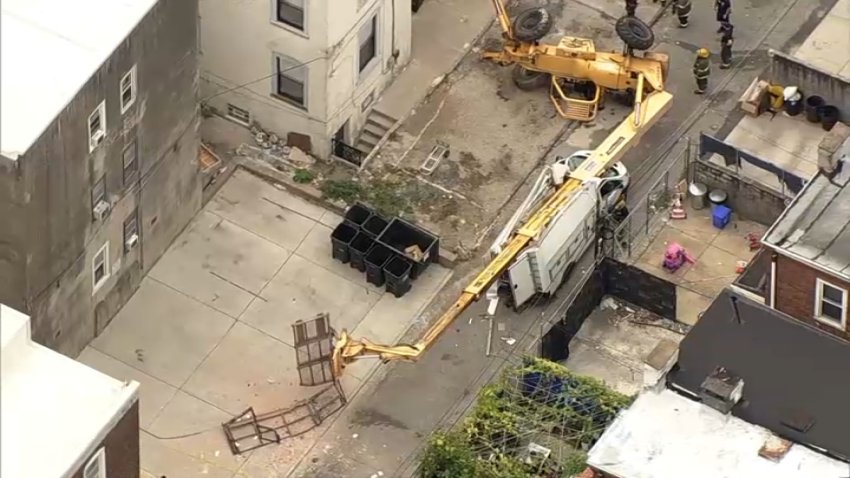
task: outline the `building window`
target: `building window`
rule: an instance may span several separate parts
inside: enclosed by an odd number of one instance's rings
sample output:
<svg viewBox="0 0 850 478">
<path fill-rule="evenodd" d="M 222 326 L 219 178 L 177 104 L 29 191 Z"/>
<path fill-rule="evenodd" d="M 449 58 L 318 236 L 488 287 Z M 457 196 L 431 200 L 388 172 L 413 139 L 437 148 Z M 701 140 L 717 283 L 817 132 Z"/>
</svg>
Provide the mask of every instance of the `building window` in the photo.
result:
<svg viewBox="0 0 850 478">
<path fill-rule="evenodd" d="M 138 220 L 138 210 L 136 209 L 125 219 L 123 227 L 124 251 L 125 253 L 130 251 L 137 244 L 139 239 Z"/>
<path fill-rule="evenodd" d="M 100 448 L 92 458 L 86 463 L 83 474 L 83 478 L 106 478 L 105 448 Z"/>
<path fill-rule="evenodd" d="M 848 292 L 847 290 L 833 285 L 820 279 L 816 279 L 816 286 L 815 319 L 821 322 L 844 330 L 846 328 Z"/>
<path fill-rule="evenodd" d="M 301 31 L 304 31 L 305 17 L 304 0 L 276 0 L 276 17 L 277 21 Z"/>
<path fill-rule="evenodd" d="M 138 159 L 137 161 L 138 149 L 137 143 L 134 138 L 131 143 L 124 148 L 123 155 L 123 181 L 125 186 L 131 184 L 137 180 L 138 176 Z"/>
<path fill-rule="evenodd" d="M 125 113 L 134 103 L 136 99 L 137 89 L 137 80 L 136 67 L 135 65 L 121 78 L 120 85 L 121 114 Z"/>
<path fill-rule="evenodd" d="M 376 56 L 376 37 L 377 15 L 376 13 L 372 18 L 361 27 L 359 33 L 359 71 L 363 72 L 365 69 Z"/>
<path fill-rule="evenodd" d="M 98 205 L 106 200 L 105 180 L 105 176 L 101 176 L 94 184 L 91 191 L 91 206 L 93 210 L 96 210 Z"/>
<path fill-rule="evenodd" d="M 306 109 L 306 87 L 307 67 L 293 59 L 279 55 L 275 55 L 275 84 L 274 86 L 275 96 L 299 107 Z"/>
<path fill-rule="evenodd" d="M 107 242 L 101 247 L 95 255 L 92 262 L 93 294 L 98 291 L 101 286 L 107 281 L 110 275 L 109 252 L 109 243 Z"/>
<path fill-rule="evenodd" d="M 88 119 L 89 147 L 90 153 L 102 142 L 105 137 L 106 131 L 106 121 L 105 102 L 102 101 L 90 115 Z"/>
<path fill-rule="evenodd" d="M 236 106 L 232 104 L 227 104 L 227 114 L 228 118 L 238 123 L 242 124 L 246 126 L 250 126 L 250 112 L 242 108 Z"/>
</svg>

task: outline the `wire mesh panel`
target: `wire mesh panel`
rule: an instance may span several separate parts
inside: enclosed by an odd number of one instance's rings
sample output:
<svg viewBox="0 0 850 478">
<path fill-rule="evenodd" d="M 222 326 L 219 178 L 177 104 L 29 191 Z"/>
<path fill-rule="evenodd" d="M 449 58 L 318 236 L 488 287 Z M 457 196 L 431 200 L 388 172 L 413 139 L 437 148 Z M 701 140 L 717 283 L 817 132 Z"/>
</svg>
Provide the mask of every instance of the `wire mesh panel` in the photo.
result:
<svg viewBox="0 0 850 478">
<path fill-rule="evenodd" d="M 323 313 L 310 320 L 304 321 L 299 320 L 293 324 L 294 345 L 296 350 L 296 359 L 300 382 L 301 386 L 313 386 L 331 382 L 334 380 L 331 363 L 334 346 L 334 330 L 330 327 L 328 314 Z"/>
</svg>

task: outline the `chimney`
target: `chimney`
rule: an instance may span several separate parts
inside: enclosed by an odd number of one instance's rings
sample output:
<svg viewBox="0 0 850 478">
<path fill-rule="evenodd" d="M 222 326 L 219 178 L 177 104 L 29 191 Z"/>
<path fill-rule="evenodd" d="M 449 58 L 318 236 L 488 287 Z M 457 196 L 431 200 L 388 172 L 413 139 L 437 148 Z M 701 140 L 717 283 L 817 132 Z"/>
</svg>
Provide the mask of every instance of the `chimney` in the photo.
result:
<svg viewBox="0 0 850 478">
<path fill-rule="evenodd" d="M 722 367 L 717 367 L 703 382 L 700 387 L 699 395 L 703 403 L 712 408 L 719 411 L 724 414 L 728 414 L 731 410 L 740 400 L 742 396 L 744 381 L 739 377 L 731 373 Z"/>
</svg>

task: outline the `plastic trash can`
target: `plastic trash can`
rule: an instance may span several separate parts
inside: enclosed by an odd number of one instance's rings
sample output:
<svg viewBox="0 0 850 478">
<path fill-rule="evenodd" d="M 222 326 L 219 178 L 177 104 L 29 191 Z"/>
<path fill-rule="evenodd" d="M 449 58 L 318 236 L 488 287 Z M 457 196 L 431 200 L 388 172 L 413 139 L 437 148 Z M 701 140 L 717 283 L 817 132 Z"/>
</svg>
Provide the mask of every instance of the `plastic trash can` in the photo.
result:
<svg viewBox="0 0 850 478">
<path fill-rule="evenodd" d="M 349 249 L 349 245 L 354 238 L 358 233 L 357 229 L 344 222 L 336 227 L 331 233 L 332 251 L 332 255 L 333 259 L 341 261 L 343 263 L 348 263 L 350 259 Z"/>
<path fill-rule="evenodd" d="M 365 258 L 366 278 L 368 282 L 377 286 L 383 286 L 385 282 L 384 266 L 396 255 L 390 249 L 383 245 L 376 243 L 369 251 Z"/>
<path fill-rule="evenodd" d="M 709 201 L 714 205 L 720 205 L 724 204 L 727 200 L 728 196 L 726 192 L 720 189 L 714 189 L 709 194 Z"/>
<path fill-rule="evenodd" d="M 706 197 L 708 189 L 704 184 L 696 182 L 689 184 L 688 191 L 691 199 L 690 202 L 691 207 L 695 210 L 699 210 L 703 209 L 706 205 Z"/>
<path fill-rule="evenodd" d="M 804 102 L 805 104 L 805 112 L 807 121 L 814 123 L 818 123 L 820 120 L 817 109 L 825 104 L 825 101 L 822 97 L 815 95 L 806 98 Z"/>
<path fill-rule="evenodd" d="M 712 214 L 712 222 L 714 226 L 719 229 L 723 229 L 727 226 L 731 219 L 732 211 L 730 208 L 722 205 L 717 205 L 713 207 Z"/>
<path fill-rule="evenodd" d="M 364 204 L 360 203 L 356 203 L 347 210 L 343 220 L 359 230 L 363 225 L 373 214 L 372 209 Z"/>
<path fill-rule="evenodd" d="M 361 230 L 366 233 L 370 235 L 371 237 L 376 238 L 384 231 L 389 223 L 390 222 L 379 215 L 374 214 L 366 220 L 362 225 Z"/>
<path fill-rule="evenodd" d="M 831 131 L 831 130 L 839 120 L 840 114 L 839 110 L 837 107 L 830 105 L 825 105 L 818 108 L 818 114 L 820 118 L 822 129 L 826 131 Z"/>
<path fill-rule="evenodd" d="M 404 296 L 411 288 L 411 276 L 412 264 L 404 257 L 396 255 L 385 265 L 384 270 L 386 282 L 386 291 L 391 293 L 397 298 Z"/>
<path fill-rule="evenodd" d="M 351 267 L 363 272 L 366 270 L 365 257 L 375 242 L 373 238 L 363 232 L 359 232 L 354 238 L 349 245 L 349 253 L 350 257 L 349 264 Z"/>
<path fill-rule="evenodd" d="M 420 274 L 426 270 L 430 263 L 438 261 L 438 252 L 439 242 L 437 236 L 399 218 L 394 218 L 378 238 L 379 242 L 385 245 L 401 256 L 406 256 L 412 264 L 411 279 L 415 280 Z M 417 260 L 406 253 L 406 249 L 415 245 L 421 251 L 422 257 Z"/>
</svg>

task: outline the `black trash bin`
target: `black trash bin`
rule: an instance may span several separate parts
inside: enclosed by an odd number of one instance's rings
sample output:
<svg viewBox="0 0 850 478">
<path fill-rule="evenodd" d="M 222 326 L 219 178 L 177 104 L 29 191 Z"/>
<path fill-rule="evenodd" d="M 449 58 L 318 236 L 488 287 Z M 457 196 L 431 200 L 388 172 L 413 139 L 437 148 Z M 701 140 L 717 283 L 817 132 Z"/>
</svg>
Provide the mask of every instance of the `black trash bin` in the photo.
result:
<svg viewBox="0 0 850 478">
<path fill-rule="evenodd" d="M 366 220 L 362 225 L 361 230 L 374 238 L 376 238 L 382 233 L 389 223 L 390 222 L 379 215 L 374 214 Z"/>
<path fill-rule="evenodd" d="M 385 284 L 384 266 L 396 255 L 389 248 L 377 242 L 369 251 L 365 258 L 366 276 L 368 282 L 380 287 Z"/>
<path fill-rule="evenodd" d="M 332 250 L 332 255 L 333 259 L 341 261 L 343 263 L 348 263 L 350 259 L 349 249 L 349 245 L 354 238 L 358 233 L 357 229 L 344 222 L 336 227 L 331 234 Z"/>
<path fill-rule="evenodd" d="M 840 113 L 837 107 L 830 105 L 825 105 L 818 108 L 818 115 L 819 115 L 822 127 L 824 130 L 829 131 L 835 126 L 839 119 Z"/>
<path fill-rule="evenodd" d="M 796 116 L 800 114 L 803 110 L 804 104 L 802 100 L 796 100 L 792 101 L 788 100 L 790 101 L 785 102 L 785 107 L 786 113 L 790 116 Z"/>
<path fill-rule="evenodd" d="M 412 262 L 411 279 L 414 280 L 426 270 L 430 263 L 438 261 L 439 243 L 437 236 L 400 218 L 394 218 L 378 238 L 379 242 L 387 246 L 399 255 L 405 256 Z M 404 251 L 413 245 L 417 246 L 422 253 L 422 257 L 417 260 Z"/>
<path fill-rule="evenodd" d="M 375 242 L 373 238 L 363 232 L 359 232 L 354 238 L 349 245 L 350 260 L 349 265 L 353 268 L 357 269 L 362 272 L 366 271 L 365 257 Z"/>
<path fill-rule="evenodd" d="M 344 221 L 357 228 L 361 228 L 366 221 L 373 215 L 372 209 L 362 203 L 356 203 L 347 210 L 344 217 Z"/>
<path fill-rule="evenodd" d="M 386 291 L 392 293 L 395 297 L 399 298 L 405 295 L 411 288 L 411 275 L 412 265 L 409 260 L 401 256 L 395 255 L 384 267 L 384 271 L 386 282 Z"/>
<path fill-rule="evenodd" d="M 810 122 L 814 123 L 818 123 L 820 120 L 817 109 L 825 104 L 825 100 L 819 96 L 815 95 L 813 96 L 809 96 L 805 101 L 805 107 L 806 119 Z"/>
</svg>

